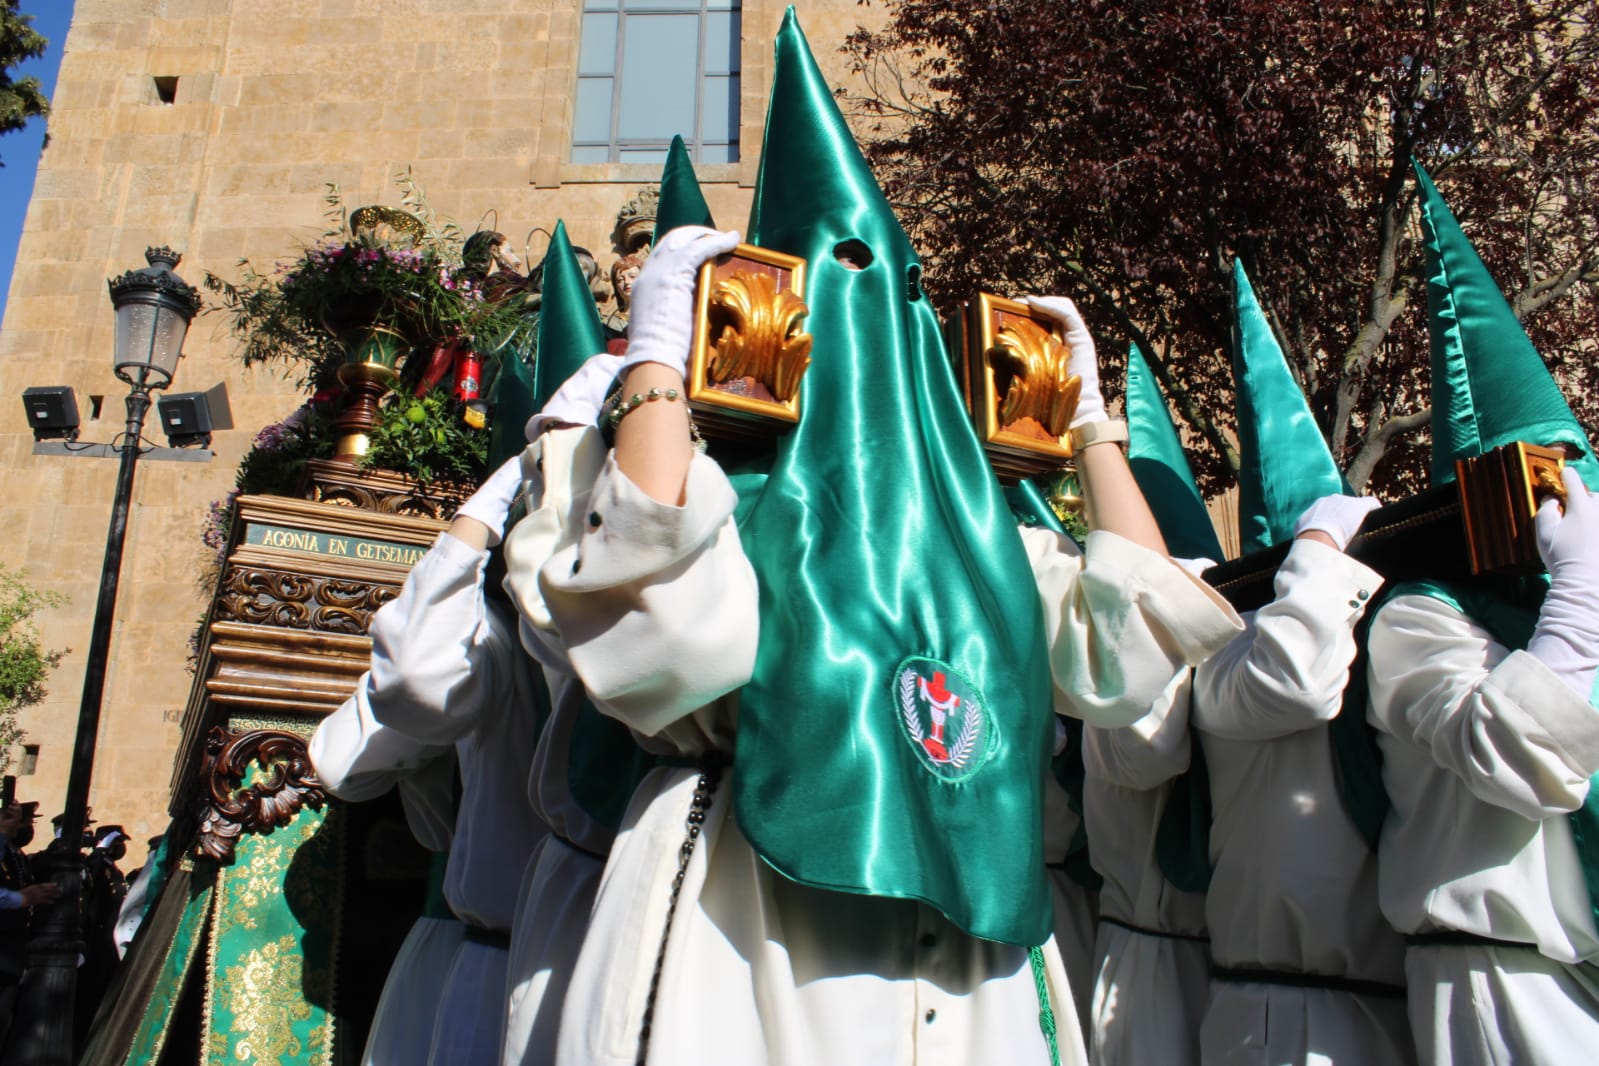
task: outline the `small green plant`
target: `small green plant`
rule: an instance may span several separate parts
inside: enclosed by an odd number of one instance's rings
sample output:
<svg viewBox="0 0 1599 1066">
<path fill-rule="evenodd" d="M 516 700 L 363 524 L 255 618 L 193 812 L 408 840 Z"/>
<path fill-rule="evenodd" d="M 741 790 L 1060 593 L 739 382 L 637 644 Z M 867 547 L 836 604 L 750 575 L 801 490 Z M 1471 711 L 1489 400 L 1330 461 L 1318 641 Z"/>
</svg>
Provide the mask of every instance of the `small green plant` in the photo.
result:
<svg viewBox="0 0 1599 1066">
<path fill-rule="evenodd" d="M 463 407 L 442 388 L 437 388 L 418 396 L 394 392 L 386 396 L 379 409 L 378 422 L 371 434 L 371 446 L 362 459 L 362 466 L 404 471 L 424 484 L 434 482 L 467 483 L 481 479 L 488 459 L 489 432 L 471 427 L 463 421 Z"/>
<path fill-rule="evenodd" d="M 45 681 L 50 671 L 58 666 L 66 650 L 44 651 L 34 617 L 42 610 L 61 605 L 65 600 L 58 593 L 37 590 L 29 581 L 26 571 L 13 571 L 0 564 L 0 770 L 9 769 L 10 750 L 23 739 L 24 734 L 17 724 L 17 715 L 23 708 L 41 703 L 46 694 Z"/>
</svg>

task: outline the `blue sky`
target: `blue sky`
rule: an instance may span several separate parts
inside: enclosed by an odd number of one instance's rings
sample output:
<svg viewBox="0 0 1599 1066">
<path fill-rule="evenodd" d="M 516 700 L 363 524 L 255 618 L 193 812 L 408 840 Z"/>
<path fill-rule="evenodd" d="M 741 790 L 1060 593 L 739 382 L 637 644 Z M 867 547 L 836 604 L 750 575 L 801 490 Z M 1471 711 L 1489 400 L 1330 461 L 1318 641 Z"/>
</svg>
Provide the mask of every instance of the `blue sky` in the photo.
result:
<svg viewBox="0 0 1599 1066">
<path fill-rule="evenodd" d="M 4 314 L 17 249 L 45 135 L 45 119 L 33 118 L 23 129 L 0 136 L 0 212 L 0 317 Z M 31 75 L 40 79 L 47 97 L 52 94 L 73 8 L 73 0 L 23 0 L 18 7 L 22 13 L 34 16 L 33 27 L 50 41 L 43 58 L 26 61 L 11 72 L 13 79 Z"/>
</svg>

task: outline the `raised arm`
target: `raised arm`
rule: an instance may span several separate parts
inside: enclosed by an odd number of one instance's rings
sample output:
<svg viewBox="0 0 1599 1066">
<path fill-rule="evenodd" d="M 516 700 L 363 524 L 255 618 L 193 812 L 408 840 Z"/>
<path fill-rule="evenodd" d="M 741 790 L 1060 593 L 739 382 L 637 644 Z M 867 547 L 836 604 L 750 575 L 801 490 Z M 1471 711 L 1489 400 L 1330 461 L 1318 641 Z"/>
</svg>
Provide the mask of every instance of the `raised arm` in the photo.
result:
<svg viewBox="0 0 1599 1066">
<path fill-rule="evenodd" d="M 1115 727 L 1131 724 L 1146 715 L 1174 680 L 1230 641 L 1242 628 L 1235 611 L 1215 592 L 1161 554 L 1107 531 L 1092 531 L 1083 554 L 1061 535 L 1038 529 L 1021 530 L 1040 593 L 1058 711 L 1093 725 Z"/>
<path fill-rule="evenodd" d="M 1599 713 L 1541 662 L 1527 651 L 1511 651 L 1483 628 L 1443 601 L 1424 595 L 1400 595 L 1383 605 L 1372 623 L 1369 646 L 1370 718 L 1378 728 L 1426 751 L 1437 765 L 1461 779 L 1477 798 L 1536 821 L 1575 810 L 1586 800 L 1590 778 L 1599 771 Z"/>
<path fill-rule="evenodd" d="M 1383 578 L 1342 551 L 1376 500 L 1336 495 L 1317 501 L 1299 520 L 1297 537 L 1274 579 L 1275 598 L 1249 618 L 1245 632 L 1196 670 L 1194 725 L 1207 733 L 1231 739 L 1263 741 L 1327 723 L 1340 712 L 1351 663 L 1357 653 L 1354 629 Z"/>
<path fill-rule="evenodd" d="M 1535 820 L 1575 810 L 1585 802 L 1593 775 L 1599 772 L 1599 710 L 1592 705 L 1599 666 L 1599 504 L 1574 471 L 1567 469 L 1564 513 L 1554 500 L 1545 501 L 1537 516 L 1539 549 L 1550 575 L 1550 585 L 1525 651 L 1509 649 L 1486 628 L 1440 599 L 1419 595 L 1400 595 L 1384 606 L 1374 620 L 1370 637 L 1370 718 L 1381 729 L 1423 749 L 1442 768 L 1459 777 L 1477 798 Z"/>
<path fill-rule="evenodd" d="M 1070 352 L 1067 371 L 1081 380 L 1081 394 L 1070 425 L 1076 467 L 1084 498 L 1089 528 L 1114 534 L 1157 553 L 1166 554 L 1166 543 L 1118 443 L 1126 440 L 1125 426 L 1109 421 L 1100 389 L 1095 343 L 1073 301 L 1059 296 L 1033 297 L 1027 297 L 1030 306 L 1054 319 L 1061 327 Z"/>
<path fill-rule="evenodd" d="M 697 270 L 708 259 L 731 250 L 738 244 L 738 232 L 722 233 L 702 227 L 679 227 L 666 234 L 652 251 L 634 286 L 630 311 L 629 342 L 622 369 L 622 416 L 616 426 L 615 455 L 618 467 L 641 491 L 658 502 L 681 506 L 693 448 L 690 437 L 684 380 L 692 335 L 692 296 Z"/>
</svg>

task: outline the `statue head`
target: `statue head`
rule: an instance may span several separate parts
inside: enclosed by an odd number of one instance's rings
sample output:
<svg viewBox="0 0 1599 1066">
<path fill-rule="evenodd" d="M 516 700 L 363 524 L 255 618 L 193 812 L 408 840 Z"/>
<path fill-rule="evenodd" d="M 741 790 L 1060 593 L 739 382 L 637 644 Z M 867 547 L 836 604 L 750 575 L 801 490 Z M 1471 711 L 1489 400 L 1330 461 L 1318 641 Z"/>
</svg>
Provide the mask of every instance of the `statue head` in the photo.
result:
<svg viewBox="0 0 1599 1066">
<path fill-rule="evenodd" d="M 613 264 L 610 271 L 611 283 L 615 293 L 618 310 L 625 311 L 629 308 L 631 300 L 631 290 L 647 257 L 648 245 L 643 250 L 618 258 Z"/>
</svg>

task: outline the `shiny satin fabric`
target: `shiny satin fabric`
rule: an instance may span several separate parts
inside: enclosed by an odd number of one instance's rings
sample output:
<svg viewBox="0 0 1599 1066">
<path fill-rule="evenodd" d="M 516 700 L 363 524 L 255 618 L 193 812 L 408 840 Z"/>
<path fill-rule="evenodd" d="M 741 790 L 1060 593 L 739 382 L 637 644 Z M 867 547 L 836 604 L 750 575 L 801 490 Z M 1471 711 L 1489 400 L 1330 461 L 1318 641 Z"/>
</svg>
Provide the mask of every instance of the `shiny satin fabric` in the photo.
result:
<svg viewBox="0 0 1599 1066">
<path fill-rule="evenodd" d="M 538 410 L 542 403 L 535 399 L 532 363 L 536 356 L 534 327 L 524 321 L 518 324 L 501 347 L 499 368 L 488 396 L 493 412 L 490 430 L 487 471 L 492 473 L 526 447 L 525 427 L 527 422 Z"/>
<path fill-rule="evenodd" d="M 1036 484 L 1031 479 L 1023 479 L 1014 485 L 1003 487 L 1004 495 L 1016 521 L 1025 526 L 1043 528 L 1066 536 L 1070 535 Z"/>
<path fill-rule="evenodd" d="M 487 469 L 491 473 L 526 447 L 525 429 L 527 422 L 538 411 L 540 404 L 534 400 L 534 376 L 530 367 L 510 345 L 503 352 L 499 371 L 489 399 L 494 406 Z"/>
<path fill-rule="evenodd" d="M 1127 371 L 1126 416 L 1129 429 L 1128 463 L 1154 516 L 1170 553 L 1177 558 L 1207 558 L 1220 563 L 1225 558 L 1160 387 L 1136 343 L 1129 348 Z"/>
<path fill-rule="evenodd" d="M 539 338 L 534 378 L 536 408 L 541 409 L 560 386 L 579 369 L 588 358 L 606 350 L 605 337 L 589 282 L 577 260 L 563 222 L 558 222 L 543 262 L 538 330 Z"/>
<path fill-rule="evenodd" d="M 1293 376 L 1240 261 L 1235 260 L 1234 368 L 1240 448 L 1239 513 L 1241 552 L 1246 555 L 1292 538 L 1294 524 L 1308 506 L 1321 497 L 1346 491 L 1345 484 L 1304 396 Z"/>
<path fill-rule="evenodd" d="M 1454 460 L 1473 457 L 1508 443 L 1519 441 L 1542 445 L 1569 443 L 1585 453 L 1575 465 L 1589 489 L 1599 488 L 1599 467 L 1585 434 L 1511 308 L 1424 169 L 1413 161 L 1421 196 L 1421 213 L 1426 252 L 1432 379 L 1433 484 L 1455 480 Z"/>
<path fill-rule="evenodd" d="M 780 444 L 763 487 L 741 510 L 740 538 L 760 580 L 761 637 L 753 677 L 741 692 L 733 780 L 738 824 L 764 860 L 785 876 L 816 888 L 926 901 L 971 935 L 1021 945 L 1042 944 L 1050 934 L 1051 906 L 1043 859 L 1042 791 L 1053 739 L 1051 693 L 1036 586 L 1009 508 L 969 426 L 947 359 L 936 314 L 920 289 L 918 260 L 848 130 L 790 9 L 778 34 L 774 84 L 758 185 L 746 240 L 807 259 L 812 362 L 802 384 L 802 420 Z M 985 755 L 957 780 L 928 769 L 906 730 L 897 678 L 910 657 L 931 658 L 971 685 L 989 719 Z"/>
<path fill-rule="evenodd" d="M 673 138 L 663 170 L 653 242 L 672 229 L 687 225 L 714 227 L 714 222 L 694 172 L 687 149 L 681 136 L 677 135 Z"/>
</svg>

